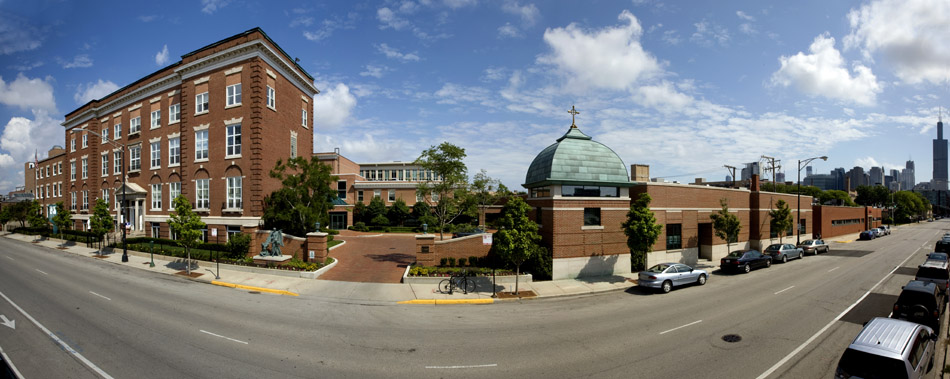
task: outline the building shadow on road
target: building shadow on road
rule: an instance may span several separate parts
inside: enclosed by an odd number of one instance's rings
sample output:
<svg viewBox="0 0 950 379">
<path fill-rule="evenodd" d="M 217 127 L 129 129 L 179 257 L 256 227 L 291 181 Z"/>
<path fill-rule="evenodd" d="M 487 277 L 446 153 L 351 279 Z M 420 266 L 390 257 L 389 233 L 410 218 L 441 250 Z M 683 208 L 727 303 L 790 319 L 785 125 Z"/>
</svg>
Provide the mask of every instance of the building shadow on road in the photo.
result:
<svg viewBox="0 0 950 379">
<path fill-rule="evenodd" d="M 364 255 L 367 257 L 375 261 L 380 262 L 394 262 L 403 264 L 407 264 L 412 262 L 416 257 L 413 255 L 398 253 L 394 253 L 392 254 L 370 254 Z"/>
</svg>

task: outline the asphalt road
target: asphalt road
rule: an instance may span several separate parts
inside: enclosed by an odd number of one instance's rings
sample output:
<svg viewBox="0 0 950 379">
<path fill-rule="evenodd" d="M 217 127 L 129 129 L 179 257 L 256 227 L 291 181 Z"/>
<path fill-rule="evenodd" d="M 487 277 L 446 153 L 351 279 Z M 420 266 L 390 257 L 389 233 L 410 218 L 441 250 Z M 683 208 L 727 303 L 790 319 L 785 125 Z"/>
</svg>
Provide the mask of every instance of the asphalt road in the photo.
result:
<svg viewBox="0 0 950 379">
<path fill-rule="evenodd" d="M 706 285 L 681 288 L 664 295 L 638 289 L 583 297 L 542 299 L 477 306 L 437 306 L 362 304 L 321 296 L 286 297 L 218 287 L 117 265 L 0 238 L 0 315 L 15 321 L 15 329 L 0 325 L 0 348 L 26 378 L 119 378 L 444 377 L 494 377 L 755 378 L 762 377 L 805 378 L 831 377 L 839 356 L 869 318 L 888 315 L 901 286 L 914 277 L 914 269 L 950 223 L 942 221 L 904 227 L 885 238 L 832 245 L 832 252 L 733 276 L 714 271 Z M 740 335 L 740 342 L 725 342 L 723 335 Z"/>
</svg>

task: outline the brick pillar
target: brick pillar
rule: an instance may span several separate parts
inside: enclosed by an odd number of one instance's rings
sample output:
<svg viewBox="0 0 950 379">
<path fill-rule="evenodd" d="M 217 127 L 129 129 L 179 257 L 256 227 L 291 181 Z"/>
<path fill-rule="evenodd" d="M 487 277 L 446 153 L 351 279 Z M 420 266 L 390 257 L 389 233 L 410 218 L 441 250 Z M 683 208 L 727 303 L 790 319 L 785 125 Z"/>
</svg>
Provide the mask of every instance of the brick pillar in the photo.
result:
<svg viewBox="0 0 950 379">
<path fill-rule="evenodd" d="M 246 224 L 242 226 L 242 232 L 247 235 L 251 237 L 248 253 L 249 256 L 253 256 L 258 255 L 261 251 L 260 243 L 257 231 L 259 230 L 257 224 Z"/>
<path fill-rule="evenodd" d="M 438 255 L 435 251 L 435 234 L 426 234 L 424 235 L 416 235 L 416 264 L 424 266 L 436 266 L 438 263 Z"/>
<path fill-rule="evenodd" d="M 306 250 L 304 253 L 304 261 L 309 262 L 324 262 L 328 256 L 327 239 L 328 234 L 321 232 L 313 232 L 307 233 Z M 310 252 L 314 253 L 314 259 L 310 261 Z"/>
</svg>

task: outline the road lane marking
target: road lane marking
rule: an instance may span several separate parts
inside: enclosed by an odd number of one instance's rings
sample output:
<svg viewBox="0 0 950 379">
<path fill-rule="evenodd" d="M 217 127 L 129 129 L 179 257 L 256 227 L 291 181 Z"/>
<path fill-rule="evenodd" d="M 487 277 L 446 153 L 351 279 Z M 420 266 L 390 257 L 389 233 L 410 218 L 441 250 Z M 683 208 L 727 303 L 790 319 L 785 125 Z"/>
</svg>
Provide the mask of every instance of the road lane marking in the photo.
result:
<svg viewBox="0 0 950 379">
<path fill-rule="evenodd" d="M 791 289 L 795 287 L 794 285 L 789 287 L 774 293 L 774 295 L 776 295 Z"/>
<path fill-rule="evenodd" d="M 5 255 L 4 257 L 10 260 L 14 260 L 14 259 L 10 257 Z"/>
<path fill-rule="evenodd" d="M 210 332 L 204 330 L 200 330 L 200 332 L 204 333 L 221 338 L 240 343 L 245 344 L 249 344 L 248 342 L 242 341 L 224 336 L 220 335 Z"/>
<path fill-rule="evenodd" d="M 911 257 L 915 256 L 919 250 L 919 248 L 913 252 L 903 261 L 880 279 L 877 283 L 861 296 L 857 301 L 852 304 L 807 340 L 766 371 L 757 377 L 757 379 L 762 379 L 766 378 L 787 362 L 820 336 L 864 299 L 885 280 L 893 274 L 896 270 L 904 265 Z"/>
<path fill-rule="evenodd" d="M 481 365 L 470 365 L 448 366 L 425 366 L 426 369 L 457 369 L 476 368 L 497 367 L 497 364 L 483 364 Z"/>
<path fill-rule="evenodd" d="M 0 297 L 2 297 L 36 326 L 51 338 L 67 352 L 71 354 L 78 359 L 88 367 L 104 378 L 113 379 L 113 377 L 108 374 L 71 347 L 56 335 L 51 332 L 30 315 L 27 313 L 4 294 L 0 291 Z"/>
<path fill-rule="evenodd" d="M 702 320 L 700 320 L 684 325 L 671 329 L 664 331 L 659 333 L 659 335 L 662 335 L 667 333 L 673 331 L 690 326 L 702 322 Z"/>
<path fill-rule="evenodd" d="M 13 372 L 15 378 L 24 378 L 24 376 L 20 373 L 7 354 L 3 351 L 2 347 L 0 347 L 0 356 L 7 365 Z"/>
<path fill-rule="evenodd" d="M 827 271 L 827 272 L 831 272 L 840 268 L 840 266 L 833 268 Z"/>
<path fill-rule="evenodd" d="M 111 301 L 112 299 L 108 297 L 102 295 L 94 292 L 92 291 L 88 291 L 92 294 L 98 296 L 107 300 Z"/>
<path fill-rule="evenodd" d="M 37 269 L 34 269 L 37 271 L 45 275 L 49 275 L 49 274 L 41 270 Z"/>
</svg>

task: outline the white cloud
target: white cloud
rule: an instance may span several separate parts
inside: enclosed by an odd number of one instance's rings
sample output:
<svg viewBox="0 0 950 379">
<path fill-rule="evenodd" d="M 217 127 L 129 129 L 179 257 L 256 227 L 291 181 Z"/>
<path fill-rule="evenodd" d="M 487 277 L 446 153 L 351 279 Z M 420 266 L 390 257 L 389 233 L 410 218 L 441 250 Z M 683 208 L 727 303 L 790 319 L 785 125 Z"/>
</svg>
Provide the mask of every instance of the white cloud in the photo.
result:
<svg viewBox="0 0 950 379">
<path fill-rule="evenodd" d="M 386 72 L 390 71 L 389 67 L 382 65 L 383 66 L 371 65 L 364 66 L 365 70 L 358 75 L 363 76 L 368 76 L 378 78 L 382 78 Z"/>
<path fill-rule="evenodd" d="M 851 31 L 844 39 L 845 49 L 860 48 L 868 59 L 874 52 L 881 52 L 886 61 L 894 65 L 896 75 L 905 83 L 914 84 L 926 81 L 936 84 L 944 83 L 950 75 L 950 27 L 950 2 L 926 0 L 875 0 L 850 11 L 848 15 Z"/>
<path fill-rule="evenodd" d="M 868 156 L 866 157 L 858 158 L 854 160 L 854 165 L 863 168 L 868 169 L 872 167 L 881 167 L 881 164 L 872 157 Z"/>
<path fill-rule="evenodd" d="M 882 86 L 877 80 L 871 69 L 858 63 L 853 64 L 854 77 L 845 66 L 845 62 L 839 51 L 834 46 L 835 40 L 826 33 L 816 37 L 809 49 L 810 55 L 800 52 L 792 57 L 780 56 L 781 68 L 770 77 L 772 84 L 784 87 L 793 86 L 802 92 L 811 96 L 821 96 L 845 102 L 868 106 L 876 103 L 876 95 L 882 91 Z"/>
<path fill-rule="evenodd" d="M 407 147 L 408 143 L 398 139 L 377 139 L 372 133 L 351 133 L 339 139 L 332 135 L 314 134 L 317 141 L 318 151 L 331 151 L 335 148 L 339 147 L 342 155 L 359 162 L 382 162 L 400 160 L 415 159 L 421 150 L 414 147 Z"/>
<path fill-rule="evenodd" d="M 33 110 L 33 119 L 22 117 L 13 117 L 6 124 L 0 137 L 0 155 L 8 158 L 0 158 L 0 171 L 7 177 L 8 170 L 11 166 L 4 166 L 4 162 L 13 164 L 12 168 L 16 169 L 25 162 L 33 159 L 35 151 L 42 155 L 52 146 L 51 140 L 60 141 L 65 133 L 58 120 L 53 120 L 45 110 Z"/>
<path fill-rule="evenodd" d="M 353 109 L 357 103 L 356 98 L 351 94 L 348 86 L 342 83 L 338 83 L 335 87 L 330 87 L 314 97 L 314 106 L 313 113 L 316 126 L 331 128 L 336 128 L 341 126 L 349 119 Z"/>
<path fill-rule="evenodd" d="M 139 20 L 146 23 L 153 21 L 159 18 L 161 16 L 155 15 L 144 15 L 138 17 Z"/>
<path fill-rule="evenodd" d="M 479 87 L 471 87 L 450 83 L 445 83 L 442 88 L 434 93 L 438 104 L 457 104 L 465 102 L 476 103 L 486 105 L 491 97 L 491 91 L 485 88 Z"/>
<path fill-rule="evenodd" d="M 400 60 L 404 62 L 415 61 L 419 61 L 420 58 L 415 52 L 411 53 L 403 53 L 394 48 L 391 47 L 384 43 L 376 45 L 377 51 L 383 54 L 388 58 Z"/>
<path fill-rule="evenodd" d="M 73 97 L 76 103 L 81 105 L 93 100 L 99 99 L 113 92 L 119 88 L 116 84 L 110 81 L 104 81 L 100 78 L 96 83 L 91 82 L 84 84 L 77 85 L 77 90 Z"/>
<path fill-rule="evenodd" d="M 305 26 L 311 26 L 314 20 L 313 17 L 305 16 L 300 16 L 292 20 L 292 21 L 290 25 L 291 28 L 302 25 Z"/>
<path fill-rule="evenodd" d="M 726 29 L 720 25 L 703 19 L 702 21 L 694 24 L 696 30 L 689 39 L 693 42 L 705 46 L 710 47 L 717 44 L 723 46 L 727 45 L 730 39 L 730 35 Z"/>
<path fill-rule="evenodd" d="M 407 20 L 400 17 L 396 15 L 397 14 L 388 7 L 384 7 L 377 10 L 377 18 L 382 24 L 380 27 L 381 29 L 392 28 L 395 30 L 401 30 L 409 26 L 409 22 Z"/>
<path fill-rule="evenodd" d="M 48 76 L 44 79 L 35 78 L 31 79 L 20 73 L 13 82 L 6 83 L 0 76 L 0 103 L 11 106 L 15 106 L 21 109 L 39 109 L 51 112 L 56 112 L 56 107 L 52 84 L 53 78 Z"/>
<path fill-rule="evenodd" d="M 498 38 L 518 38 L 522 36 L 518 28 L 514 26 L 507 22 L 506 24 L 498 28 Z"/>
<path fill-rule="evenodd" d="M 544 34 L 544 40 L 553 51 L 538 58 L 539 63 L 554 66 L 559 73 L 565 77 L 571 86 L 617 89 L 626 89 L 639 80 L 660 73 L 662 69 L 656 58 L 644 50 L 639 40 L 643 31 L 636 17 L 625 9 L 619 16 L 620 20 L 626 21 L 628 25 L 623 25 L 588 31 L 581 28 L 573 23 L 564 28 L 547 29 Z"/>
<path fill-rule="evenodd" d="M 753 16 L 749 15 L 744 12 L 740 10 L 736 12 L 736 15 L 741 19 L 748 21 L 754 21 L 756 20 Z"/>
<path fill-rule="evenodd" d="M 167 44 L 165 44 L 162 50 L 158 52 L 155 56 L 155 61 L 156 65 L 161 66 L 163 66 L 169 62 L 169 54 L 167 46 Z"/>
<path fill-rule="evenodd" d="M 0 54 L 6 55 L 22 51 L 28 51 L 36 49 L 41 46 L 41 33 L 33 24 L 30 20 L 26 20 L 15 17 L 9 13 L 4 12 L 0 14 Z"/>
<path fill-rule="evenodd" d="M 663 33 L 661 38 L 663 41 L 671 45 L 677 45 L 682 41 L 678 34 L 676 30 L 668 30 Z"/>
<path fill-rule="evenodd" d="M 758 31 L 756 30 L 752 24 L 748 23 L 742 23 L 744 24 L 740 24 L 739 29 L 741 32 L 748 35 L 752 35 L 757 34 Z"/>
<path fill-rule="evenodd" d="M 522 5 L 515 1 L 508 1 L 502 5 L 502 10 L 507 13 L 517 15 L 520 17 L 524 26 L 529 27 L 535 25 L 540 17 L 540 12 L 534 4 Z"/>
<path fill-rule="evenodd" d="M 646 86 L 642 86 L 633 90 L 633 100 L 640 105 L 657 109 L 663 112 L 679 111 L 693 101 L 692 97 L 677 91 L 669 81 L 663 81 L 656 85 Z"/>
<path fill-rule="evenodd" d="M 489 67 L 484 70 L 484 73 L 481 79 L 483 81 L 495 81 L 503 79 L 507 70 L 503 68 L 493 67 Z"/>
<path fill-rule="evenodd" d="M 443 0 L 443 2 L 447 7 L 455 9 L 465 7 L 477 5 L 478 0 Z"/>
<path fill-rule="evenodd" d="M 201 4 L 203 5 L 202 12 L 208 14 L 212 14 L 218 10 L 218 9 L 223 8 L 229 4 L 230 0 L 201 0 Z"/>
<path fill-rule="evenodd" d="M 89 56 L 85 54 L 81 54 L 76 56 L 71 62 L 62 61 L 60 62 L 63 68 L 67 69 L 72 68 L 87 68 L 93 66 L 93 61 Z"/>
<path fill-rule="evenodd" d="M 326 19 L 321 22 L 321 27 L 315 31 L 304 31 L 304 37 L 311 41 L 319 41 L 330 37 L 335 30 L 341 27 L 340 22 L 333 20 Z"/>
</svg>

